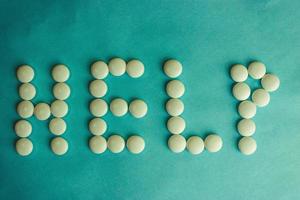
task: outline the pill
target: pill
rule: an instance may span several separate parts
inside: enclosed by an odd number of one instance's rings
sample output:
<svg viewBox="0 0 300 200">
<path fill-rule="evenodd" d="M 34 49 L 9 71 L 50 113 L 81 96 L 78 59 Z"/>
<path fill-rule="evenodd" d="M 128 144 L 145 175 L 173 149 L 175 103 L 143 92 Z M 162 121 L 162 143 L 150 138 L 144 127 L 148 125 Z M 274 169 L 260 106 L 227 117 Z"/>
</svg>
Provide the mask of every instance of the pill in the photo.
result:
<svg viewBox="0 0 300 200">
<path fill-rule="evenodd" d="M 126 145 L 129 151 L 134 154 L 138 154 L 142 152 L 143 151 L 145 147 L 145 143 L 144 139 L 140 136 L 136 135 L 132 136 L 130 136 L 127 140 Z"/>
<path fill-rule="evenodd" d="M 238 113 L 239 113 L 241 117 L 248 119 L 249 119 L 254 117 L 256 113 L 256 105 L 252 102 L 248 100 L 244 100 L 246 101 L 243 101 L 239 104 L 238 109 Z"/>
<path fill-rule="evenodd" d="M 254 79 L 260 79 L 265 75 L 266 71 L 266 67 L 263 63 L 256 61 L 251 63 L 250 63 L 248 67 L 248 72 L 250 76 Z"/>
<path fill-rule="evenodd" d="M 35 73 L 34 75 L 34 70 L 28 65 L 23 65 L 19 67 L 18 66 L 17 73 L 17 77 L 19 81 L 23 83 L 27 83 L 33 80 Z"/>
<path fill-rule="evenodd" d="M 35 117 L 39 120 L 46 120 L 50 117 L 51 113 L 51 111 L 49 105 L 45 103 L 38 103 L 34 108 L 34 113 Z"/>
<path fill-rule="evenodd" d="M 210 152 L 214 153 L 219 151 L 220 150 L 221 150 L 223 143 L 222 139 L 219 135 L 213 134 L 209 135 L 205 138 L 204 144 L 206 149 Z"/>
<path fill-rule="evenodd" d="M 70 96 L 71 92 L 70 88 L 66 83 L 60 82 L 62 83 L 56 83 L 53 88 L 53 94 L 56 99 L 62 100 L 66 100 Z"/>
<path fill-rule="evenodd" d="M 118 117 L 124 116 L 127 112 L 128 110 L 128 106 L 126 101 L 120 98 L 115 98 L 117 99 L 112 100 L 110 104 L 110 110 L 112 113 L 114 115 Z"/>
<path fill-rule="evenodd" d="M 60 100 L 56 100 L 51 103 L 51 112 L 54 117 L 58 117 L 61 118 L 67 115 L 68 111 L 68 104 L 64 101 Z"/>
<path fill-rule="evenodd" d="M 237 125 L 238 133 L 239 131 L 240 135 L 245 136 L 250 136 L 254 134 L 256 129 L 256 126 L 253 120 L 251 119 L 243 119 L 239 121 Z"/>
<path fill-rule="evenodd" d="M 113 135 L 109 137 L 107 142 L 107 146 L 109 150 L 113 153 L 118 153 L 122 152 L 125 146 L 125 142 L 123 138 L 121 136 L 117 135 Z"/>
<path fill-rule="evenodd" d="M 107 103 L 102 99 L 94 99 L 90 104 L 90 112 L 96 117 L 100 117 L 104 116 L 107 112 L 108 108 Z"/>
<path fill-rule="evenodd" d="M 168 82 L 166 87 L 166 91 L 169 96 L 173 98 L 179 98 L 184 95 L 185 90 L 185 86 L 184 85 L 181 81 L 177 80 L 173 80 Z"/>
<path fill-rule="evenodd" d="M 68 80 L 70 75 L 70 72 L 66 65 L 61 64 L 59 64 L 55 66 L 54 67 L 52 70 L 52 75 L 53 79 L 57 82 L 64 82 Z"/>
<path fill-rule="evenodd" d="M 28 156 L 33 150 L 33 145 L 31 141 L 27 138 L 22 138 L 18 139 L 15 145 L 17 153 L 22 156 Z"/>
<path fill-rule="evenodd" d="M 168 140 L 168 146 L 171 151 L 175 153 L 179 153 L 185 150 L 186 146 L 186 141 L 184 137 L 180 135 L 171 135 Z"/>
<path fill-rule="evenodd" d="M 147 113 L 148 109 L 147 105 L 143 100 L 137 99 L 135 100 L 133 100 L 129 105 L 129 112 L 136 118 L 140 118 L 144 117 Z"/>
<path fill-rule="evenodd" d="M 177 116 L 175 117 L 171 117 L 167 122 L 167 127 L 169 131 L 173 134 L 181 134 L 185 129 L 185 125 L 186 127 L 185 120 L 181 117 Z"/>
<path fill-rule="evenodd" d="M 238 147 L 241 153 L 243 153 L 245 155 L 250 155 L 254 153 L 256 151 L 257 147 L 256 141 L 251 137 L 243 137 L 239 140 L 238 145 Z"/>
<path fill-rule="evenodd" d="M 245 83 L 244 82 L 240 82 L 235 84 L 232 90 L 233 96 L 238 100 L 242 101 L 248 99 L 249 95 L 250 97 L 251 90 L 249 86 Z"/>
<path fill-rule="evenodd" d="M 189 152 L 194 155 L 197 155 L 201 153 L 202 151 L 203 153 L 204 147 L 204 143 L 201 137 L 197 136 L 191 136 L 187 141 L 187 145 L 186 147 Z"/>
<path fill-rule="evenodd" d="M 89 141 L 89 146 L 91 151 L 96 154 L 100 154 L 105 152 L 107 148 L 107 143 L 104 137 L 98 135 L 94 135 L 96 136 L 91 137 Z"/>
<path fill-rule="evenodd" d="M 141 61 L 137 60 L 132 60 L 128 62 L 126 66 L 126 71 L 129 76 L 133 78 L 137 78 L 141 77 L 144 73 L 144 65 Z"/>
<path fill-rule="evenodd" d="M 178 116 L 182 114 L 184 110 L 184 103 L 179 99 L 172 98 L 168 100 L 166 104 L 166 110 L 169 115 L 174 116 Z"/>
<path fill-rule="evenodd" d="M 179 76 L 180 74 L 181 76 L 182 70 L 182 65 L 179 61 L 173 59 L 166 61 L 164 64 L 164 71 L 167 76 L 171 78 L 175 78 Z"/>
<path fill-rule="evenodd" d="M 30 100 L 34 98 L 36 94 L 36 90 L 34 86 L 30 83 L 23 83 L 19 88 L 19 95 L 22 99 L 26 100 Z"/>
<path fill-rule="evenodd" d="M 94 78 L 98 79 L 102 79 L 106 78 L 109 72 L 109 71 L 108 67 L 106 63 L 102 61 L 98 61 L 94 62 L 91 66 L 91 73 Z"/>
<path fill-rule="evenodd" d="M 254 91 L 252 95 L 252 100 L 255 105 L 259 107 L 263 107 L 268 105 L 270 100 L 270 96 L 268 92 L 264 89 L 258 89 Z"/>
<path fill-rule="evenodd" d="M 55 135 L 61 135 L 66 131 L 67 127 L 67 125 L 65 121 L 61 118 L 55 118 L 51 119 L 51 120 L 49 124 L 49 128 L 50 132 L 54 134 Z"/>
<path fill-rule="evenodd" d="M 116 76 L 120 76 L 124 74 L 126 70 L 126 63 L 123 59 L 119 58 L 114 58 L 110 60 L 108 65 L 109 71 L 112 75 Z"/>
<path fill-rule="evenodd" d="M 234 65 L 233 65 L 230 72 L 231 76 L 232 79 L 236 82 L 242 82 L 246 80 L 247 80 L 248 76 L 248 71 L 246 67 L 240 64 L 236 64 Z"/>
<path fill-rule="evenodd" d="M 32 131 L 32 126 L 29 121 L 24 120 L 20 120 L 16 122 L 14 128 L 16 135 L 20 137 L 26 137 L 30 136 L 30 135 Z"/>
<path fill-rule="evenodd" d="M 89 128 L 90 132 L 94 135 L 102 135 L 106 132 L 107 128 L 107 124 L 106 123 L 103 119 L 99 118 L 96 118 L 92 119 L 89 123 Z"/>
<path fill-rule="evenodd" d="M 17 108 L 17 113 L 18 113 L 20 117 L 24 118 L 28 118 L 32 116 L 34 111 L 34 107 L 32 103 L 29 101 L 25 100 L 18 103 Z"/>
<path fill-rule="evenodd" d="M 106 95 L 108 88 L 106 84 L 103 80 L 95 80 L 91 82 L 89 86 L 89 90 L 91 94 L 92 95 L 97 98 L 100 98 Z"/>
<path fill-rule="evenodd" d="M 68 150 L 68 143 L 64 138 L 60 137 L 55 137 L 55 138 L 51 140 L 51 148 L 54 154 L 59 155 L 64 155 Z"/>
<path fill-rule="evenodd" d="M 262 78 L 261 83 L 262 86 L 266 91 L 271 92 L 275 91 L 279 88 L 280 84 L 280 81 L 278 77 L 276 75 L 272 74 L 267 74 Z"/>
</svg>

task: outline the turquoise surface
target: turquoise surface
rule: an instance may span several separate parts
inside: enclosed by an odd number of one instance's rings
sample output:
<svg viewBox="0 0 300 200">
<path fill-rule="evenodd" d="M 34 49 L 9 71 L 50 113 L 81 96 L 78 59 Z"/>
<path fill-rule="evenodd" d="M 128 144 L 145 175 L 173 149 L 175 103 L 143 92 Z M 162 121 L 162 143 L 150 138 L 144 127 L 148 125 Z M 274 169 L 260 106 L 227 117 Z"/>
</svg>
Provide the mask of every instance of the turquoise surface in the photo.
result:
<svg viewBox="0 0 300 200">
<path fill-rule="evenodd" d="M 248 200 L 283 200 L 300 199 L 300 131 L 300 46 L 299 1 L 268 0 L 254 1 L 192 1 L 188 0 L 164 1 L 155 0 L 151 1 L 51 1 L 22 1 L 0 0 L 0 90 L 1 94 L 0 107 L 0 199 L 10 200 L 79 199 L 124 199 L 128 200 L 141 199 L 173 200 L 182 199 L 197 200 L 201 199 Z M 116 118 L 109 114 L 104 117 L 110 127 L 105 137 L 115 132 L 120 134 L 126 138 L 135 132 L 145 138 L 146 148 L 141 155 L 132 155 L 126 150 L 120 154 L 113 154 L 108 151 L 101 155 L 92 154 L 88 147 L 88 140 L 91 136 L 87 127 L 88 122 L 92 117 L 87 107 L 92 98 L 88 91 L 88 83 L 93 79 L 89 72 L 89 67 L 92 62 L 99 59 L 106 61 L 115 56 L 126 59 L 137 58 L 143 61 L 146 71 L 142 78 L 135 80 L 126 75 L 120 78 L 110 77 L 106 79 L 109 86 L 109 92 L 105 99 L 109 101 L 114 97 L 122 97 L 128 100 L 135 98 L 142 98 L 148 103 L 149 111 L 147 117 L 138 120 L 128 115 L 122 118 Z M 69 127 L 64 137 L 68 140 L 70 149 L 66 155 L 61 157 L 55 156 L 49 148 L 49 140 L 54 137 L 48 131 L 48 122 L 42 122 L 32 118 L 33 132 L 30 137 L 34 145 L 34 152 L 28 157 L 21 157 L 16 154 L 14 144 L 17 138 L 13 130 L 13 124 L 19 118 L 15 110 L 16 105 L 20 100 L 17 89 L 20 84 L 16 79 L 15 72 L 17 66 L 25 63 L 34 67 L 36 76 L 33 82 L 37 86 L 38 93 L 33 103 L 54 101 L 51 90 L 54 83 L 50 75 L 51 67 L 57 63 L 64 63 L 71 69 L 71 77 L 68 83 L 72 89 L 72 95 L 67 101 L 71 111 L 66 118 Z M 233 83 L 228 74 L 231 65 L 235 63 L 247 64 L 253 60 L 259 60 L 265 63 L 268 71 L 280 76 L 281 86 L 279 90 L 271 94 L 271 102 L 267 107 L 259 109 L 254 119 L 258 129 L 254 136 L 258 145 L 257 152 L 252 156 L 243 156 L 236 147 L 239 136 L 234 127 L 239 118 L 236 111 L 237 101 L 231 96 L 231 87 Z M 211 132 L 218 133 L 224 140 L 223 150 L 215 154 L 205 152 L 198 156 L 193 156 L 187 152 L 175 155 L 169 151 L 166 143 L 169 136 L 165 123 L 168 117 L 164 109 L 164 104 L 168 98 L 163 89 L 168 79 L 162 72 L 162 63 L 169 58 L 175 58 L 183 62 L 184 72 L 180 78 L 186 84 L 186 93 L 183 99 L 186 108 L 183 116 L 186 120 L 188 126 L 183 136 L 198 135 L 204 137 Z M 258 87 L 259 83 L 250 80 L 252 88 Z"/>
</svg>

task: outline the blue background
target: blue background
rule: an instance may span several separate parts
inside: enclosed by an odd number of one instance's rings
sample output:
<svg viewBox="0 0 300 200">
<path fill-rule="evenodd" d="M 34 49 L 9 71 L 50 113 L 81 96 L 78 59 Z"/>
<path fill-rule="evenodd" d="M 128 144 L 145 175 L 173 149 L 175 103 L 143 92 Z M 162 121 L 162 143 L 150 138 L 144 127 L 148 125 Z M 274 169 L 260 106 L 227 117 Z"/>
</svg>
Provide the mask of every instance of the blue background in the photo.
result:
<svg viewBox="0 0 300 200">
<path fill-rule="evenodd" d="M 208 1 L 174 0 L 130 1 L 126 0 L 106 1 L 55 1 L 51 0 L 35 1 L 0 0 L 0 89 L 1 93 L 0 106 L 0 199 L 88 199 L 163 199 L 206 199 L 281 200 L 300 199 L 300 131 L 300 23 L 300 1 L 267 0 L 253 1 Z M 110 77 L 106 79 L 109 86 L 108 101 L 117 96 L 130 100 L 137 97 L 145 100 L 149 107 L 149 113 L 145 118 L 137 120 L 128 115 L 122 118 L 116 118 L 109 114 L 104 117 L 110 127 L 105 137 L 115 132 L 127 137 L 134 133 L 142 135 L 146 142 L 146 149 L 141 155 L 132 155 L 126 150 L 120 154 L 113 154 L 108 151 L 100 155 L 92 154 L 88 147 L 88 140 L 91 136 L 87 127 L 88 122 L 92 117 L 87 107 L 92 98 L 88 91 L 88 84 L 92 79 L 89 70 L 90 64 L 98 58 L 106 61 L 115 56 L 126 59 L 139 58 L 145 65 L 145 73 L 142 78 L 135 80 L 125 75 L 120 78 Z M 55 156 L 49 148 L 49 142 L 52 137 L 47 128 L 48 123 L 30 119 L 33 125 L 33 132 L 30 137 L 34 145 L 34 152 L 28 157 L 21 157 L 16 154 L 14 144 L 17 138 L 13 130 L 13 124 L 19 118 L 15 111 L 16 105 L 20 100 L 17 91 L 19 84 L 14 73 L 18 65 L 26 63 L 34 67 L 36 74 L 34 82 L 39 92 L 33 102 L 53 102 L 52 89 L 54 82 L 49 74 L 55 63 L 64 63 L 71 69 L 71 77 L 68 83 L 72 89 L 72 95 L 67 101 L 71 111 L 66 118 L 69 127 L 64 137 L 68 140 L 70 149 L 66 155 L 61 157 Z M 254 136 L 258 145 L 257 152 L 251 156 L 243 156 L 236 147 L 239 136 L 234 127 L 239 118 L 236 110 L 237 102 L 231 95 L 232 81 L 229 76 L 230 66 L 235 63 L 247 64 L 255 59 L 265 63 L 268 71 L 276 74 L 280 77 L 281 85 L 279 90 L 271 94 L 271 102 L 267 107 L 259 109 L 254 119 L 258 128 Z M 162 63 L 169 58 L 175 58 L 181 61 L 185 70 L 180 78 L 186 85 L 186 92 L 183 99 L 186 108 L 183 116 L 188 124 L 184 136 L 199 135 L 204 138 L 210 132 L 218 133 L 223 138 L 224 144 L 223 149 L 215 154 L 205 152 L 198 156 L 193 156 L 187 152 L 175 155 L 169 151 L 167 145 L 168 132 L 164 124 L 168 117 L 163 106 L 168 97 L 163 89 L 168 79 L 162 72 Z M 249 81 L 253 89 L 258 87 L 260 83 Z"/>
</svg>

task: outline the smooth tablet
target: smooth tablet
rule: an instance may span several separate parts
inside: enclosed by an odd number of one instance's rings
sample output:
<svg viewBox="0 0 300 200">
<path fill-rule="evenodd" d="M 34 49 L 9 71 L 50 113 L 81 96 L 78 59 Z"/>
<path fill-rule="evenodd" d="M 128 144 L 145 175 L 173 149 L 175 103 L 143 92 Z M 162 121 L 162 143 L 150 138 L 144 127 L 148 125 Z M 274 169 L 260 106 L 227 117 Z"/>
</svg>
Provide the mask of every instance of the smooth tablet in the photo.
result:
<svg viewBox="0 0 300 200">
<path fill-rule="evenodd" d="M 219 152 L 217 151 L 221 150 L 223 143 L 222 139 L 219 135 L 213 134 L 209 135 L 205 138 L 204 144 L 206 149 L 210 152 L 214 153 L 215 152 Z"/>
<path fill-rule="evenodd" d="M 245 155 L 250 155 L 254 153 L 256 151 L 257 147 L 256 141 L 251 137 L 242 137 L 239 141 L 238 145 L 240 152 L 244 154 Z"/>
<path fill-rule="evenodd" d="M 107 128 L 107 124 L 106 123 L 103 119 L 99 118 L 96 118 L 92 119 L 89 123 L 89 128 L 90 132 L 94 135 L 102 135 L 106 132 Z"/>
<path fill-rule="evenodd" d="M 65 101 L 59 100 L 55 100 L 55 101 L 51 103 L 51 112 L 54 117 L 57 117 L 61 118 L 67 115 L 68 111 L 68 105 Z"/>
<path fill-rule="evenodd" d="M 45 103 L 38 103 L 34 108 L 34 113 L 35 117 L 39 120 L 46 120 L 50 117 L 51 113 L 51 111 L 49 105 Z"/>
<path fill-rule="evenodd" d="M 251 119 L 243 119 L 239 121 L 237 125 L 238 133 L 239 131 L 240 135 L 245 136 L 250 136 L 254 134 L 256 129 L 256 126 L 253 120 Z"/>
<path fill-rule="evenodd" d="M 26 101 L 21 101 L 17 106 L 17 113 L 18 113 L 20 117 L 24 118 L 28 118 L 32 116 L 34 111 L 34 107 L 32 103 L 30 101 L 24 100 Z"/>
<path fill-rule="evenodd" d="M 60 137 L 54 137 L 56 138 L 52 139 L 51 144 L 51 148 L 54 154 L 55 153 L 57 155 L 61 155 L 65 154 L 68 150 L 68 143 L 64 138 Z"/>
<path fill-rule="evenodd" d="M 66 65 L 61 64 L 59 64 L 55 66 L 54 67 L 52 70 L 52 75 L 53 79 L 57 82 L 64 82 L 68 80 L 70 75 L 70 72 Z"/>
<path fill-rule="evenodd" d="M 91 137 L 89 141 L 89 146 L 91 151 L 96 154 L 100 154 L 105 152 L 107 148 L 107 143 L 104 137 L 96 135 L 96 136 Z"/>
<path fill-rule="evenodd" d="M 108 108 L 107 103 L 102 99 L 94 99 L 90 104 L 89 109 L 90 107 L 90 112 L 96 117 L 100 117 L 104 116 L 107 112 Z"/>
<path fill-rule="evenodd" d="M 181 81 L 177 80 L 173 80 L 168 82 L 166 87 L 166 91 L 169 96 L 173 98 L 179 98 L 184 95 L 185 90 L 185 86 L 184 85 Z"/>
<path fill-rule="evenodd" d="M 55 135 L 61 135 L 66 131 L 67 127 L 67 125 L 65 121 L 61 118 L 54 118 L 50 121 L 49 126 L 49 128 L 50 132 L 54 134 Z"/>
<path fill-rule="evenodd" d="M 106 95 L 108 88 L 106 84 L 103 80 L 96 80 L 92 81 L 89 85 L 89 90 L 91 94 L 92 95 L 97 98 L 100 98 Z"/>
<path fill-rule="evenodd" d="M 197 136 L 191 136 L 187 141 L 187 146 L 186 146 L 188 151 L 192 154 L 194 155 L 201 154 L 199 153 L 203 152 L 204 148 L 204 143 L 201 137 Z"/>
<path fill-rule="evenodd" d="M 185 120 L 181 117 L 177 116 L 175 117 L 171 117 L 167 122 L 167 127 L 169 131 L 173 134 L 181 134 L 185 129 L 185 125 L 186 127 Z"/>
<path fill-rule="evenodd" d="M 98 62 L 94 62 L 91 67 L 91 73 L 94 78 L 98 79 L 102 79 L 106 78 L 109 72 L 109 71 L 108 67 L 106 63 L 102 61 L 96 61 Z"/>
<path fill-rule="evenodd" d="M 63 83 L 56 83 L 53 88 L 53 94 L 56 99 L 62 100 L 66 100 L 70 96 L 71 92 L 70 88 L 67 84 L 62 82 Z"/>
<path fill-rule="evenodd" d="M 182 65 L 179 61 L 173 59 L 166 61 L 164 64 L 164 71 L 167 76 L 171 78 L 175 78 L 179 76 L 180 74 L 181 76 L 182 70 Z"/>
<path fill-rule="evenodd" d="M 252 102 L 248 100 L 244 100 L 246 101 L 242 101 L 239 105 L 238 108 L 238 112 L 240 115 L 242 117 L 247 119 L 252 118 L 255 116 L 256 112 L 256 105 Z"/>
<path fill-rule="evenodd" d="M 240 83 L 236 83 L 233 88 L 232 91 L 234 97 L 238 100 L 242 101 L 248 99 L 251 93 L 251 89 L 250 88 L 246 83 L 242 82 Z"/>
<path fill-rule="evenodd" d="M 178 116 L 182 114 L 184 110 L 184 104 L 180 99 L 176 99 L 172 98 L 168 100 L 166 104 L 166 110 L 169 115 L 174 116 Z"/>
<path fill-rule="evenodd" d="M 112 113 L 114 115 L 118 117 L 124 116 L 127 112 L 128 110 L 128 106 L 126 101 L 120 98 L 115 98 L 117 99 L 112 100 L 110 104 L 110 110 Z"/>
<path fill-rule="evenodd" d="M 121 136 L 117 135 L 113 135 L 109 137 L 107 142 L 107 146 L 109 150 L 113 153 L 119 153 L 123 150 L 125 146 L 125 142 L 123 138 Z"/>
<path fill-rule="evenodd" d="M 137 99 L 135 100 L 134 100 L 130 103 L 129 108 L 129 112 L 136 118 L 140 118 L 144 117 L 147 113 L 148 109 L 147 105 L 143 100 Z"/>
<path fill-rule="evenodd" d="M 18 67 L 17 72 L 17 77 L 19 81 L 23 83 L 27 83 L 33 80 L 34 76 L 34 71 L 31 66 L 25 65 L 21 65 L 23 66 Z"/>
<path fill-rule="evenodd" d="M 138 154 L 142 152 L 143 151 L 145 147 L 145 143 L 144 139 L 140 136 L 134 135 L 135 136 L 130 136 L 127 140 L 126 145 L 129 151 L 134 154 Z"/>
<path fill-rule="evenodd" d="M 254 91 L 252 95 L 252 99 L 253 103 L 257 105 L 259 107 L 263 107 L 269 104 L 270 98 L 270 96 L 268 92 L 264 89 L 258 89 Z"/>
<path fill-rule="evenodd" d="M 17 153 L 22 156 L 28 156 L 33 150 L 33 145 L 31 141 L 27 138 L 22 138 L 18 140 L 15 145 Z"/>
<path fill-rule="evenodd" d="M 267 74 L 262 78 L 261 83 L 262 86 L 266 91 L 271 92 L 275 91 L 279 88 L 280 84 L 280 80 L 276 75 L 272 74 Z"/>
<path fill-rule="evenodd" d="M 26 100 L 30 100 L 34 98 L 36 94 L 36 90 L 34 86 L 35 85 L 33 85 L 30 83 L 23 83 L 19 88 L 19 95 L 22 99 Z"/>
<path fill-rule="evenodd" d="M 231 78 L 236 82 L 242 82 L 246 80 L 247 80 L 248 76 L 248 71 L 246 67 L 240 64 L 235 64 L 237 65 L 233 65 L 230 72 Z"/>
<path fill-rule="evenodd" d="M 175 153 L 179 153 L 184 151 L 186 147 L 186 141 L 184 137 L 180 135 L 173 135 L 169 137 L 168 142 L 168 146 L 171 151 Z"/>
<path fill-rule="evenodd" d="M 141 61 L 137 60 L 132 60 L 128 62 L 126 66 L 126 71 L 129 76 L 133 78 L 137 78 L 141 77 L 144 73 L 144 65 Z"/>
<path fill-rule="evenodd" d="M 119 58 L 114 58 L 110 60 L 108 65 L 109 71 L 112 75 L 116 76 L 120 76 L 124 74 L 126 70 L 126 63 L 123 59 Z"/>
<path fill-rule="evenodd" d="M 260 79 L 265 75 L 266 71 L 266 67 L 263 63 L 256 61 L 251 63 L 250 63 L 248 67 L 248 72 L 250 76 L 254 79 Z"/>
<path fill-rule="evenodd" d="M 18 121 L 17 121 L 14 127 L 15 132 L 17 136 L 22 137 L 26 137 L 30 136 L 30 135 L 32 131 L 32 126 L 29 121 L 24 120 L 20 120 Z"/>
</svg>

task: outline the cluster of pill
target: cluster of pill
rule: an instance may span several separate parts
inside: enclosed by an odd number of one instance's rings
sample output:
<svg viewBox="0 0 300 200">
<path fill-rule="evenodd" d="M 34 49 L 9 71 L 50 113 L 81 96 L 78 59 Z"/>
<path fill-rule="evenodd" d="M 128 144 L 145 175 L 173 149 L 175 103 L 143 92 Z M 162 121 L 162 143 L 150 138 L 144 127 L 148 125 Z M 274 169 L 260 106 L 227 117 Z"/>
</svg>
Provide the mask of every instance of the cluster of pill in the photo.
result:
<svg viewBox="0 0 300 200">
<path fill-rule="evenodd" d="M 279 78 L 273 74 L 266 73 L 266 66 L 260 62 L 256 61 L 249 64 L 248 69 L 244 65 L 238 64 L 232 66 L 230 73 L 232 78 L 236 83 L 233 87 L 232 91 L 233 95 L 237 100 L 241 101 L 238 106 L 238 113 L 243 119 L 240 120 L 237 125 L 237 129 L 242 137 L 238 143 L 238 147 L 241 152 L 246 155 L 252 155 L 256 150 L 257 146 L 256 141 L 251 137 L 255 133 L 256 127 L 255 122 L 251 119 L 256 115 L 256 111 L 257 107 L 264 107 L 268 105 L 270 100 L 270 94 L 268 93 L 275 91 L 279 88 L 280 82 Z M 254 90 L 252 94 L 249 85 L 244 82 L 248 79 L 248 75 L 254 79 L 261 80 L 261 88 Z M 251 95 L 251 101 L 248 99 Z"/>
<path fill-rule="evenodd" d="M 180 81 L 175 79 L 168 82 L 166 86 L 166 92 L 170 98 L 167 102 L 165 107 L 167 112 L 171 117 L 167 120 L 167 128 L 172 135 L 168 138 L 168 144 L 169 148 L 172 152 L 177 153 L 183 152 L 186 148 L 191 154 L 196 155 L 204 151 L 204 147 L 210 152 L 218 152 L 222 147 L 223 143 L 221 138 L 219 135 L 213 134 L 207 136 L 204 142 L 201 137 L 197 136 L 193 136 L 189 137 L 187 141 L 181 134 L 185 130 L 186 124 L 184 119 L 180 116 L 184 110 L 184 104 L 180 98 L 184 95 L 185 89 L 184 84 Z M 163 68 L 165 73 L 168 77 L 173 79 L 177 78 L 181 75 L 182 71 L 182 64 L 176 60 L 172 59 L 165 62 Z"/>
<path fill-rule="evenodd" d="M 142 62 L 138 60 L 132 60 L 127 63 L 122 58 L 114 58 L 109 61 L 108 65 L 102 61 L 96 61 L 91 66 L 91 73 L 95 80 L 91 81 L 89 85 L 89 89 L 90 93 L 95 99 L 91 101 L 89 108 L 91 113 L 94 117 L 89 123 L 89 130 L 93 135 L 89 141 L 89 146 L 91 151 L 96 154 L 101 154 L 108 148 L 113 153 L 121 153 L 125 147 L 125 140 L 119 135 L 115 134 L 110 136 L 107 140 L 102 136 L 107 130 L 107 125 L 103 117 L 108 113 L 108 106 L 106 102 L 103 98 L 108 93 L 108 87 L 104 80 L 108 75 L 109 73 L 114 76 L 120 76 L 126 73 L 133 78 L 138 78 L 142 76 L 144 72 L 144 66 Z M 136 99 L 128 104 L 123 98 L 115 98 L 110 103 L 109 108 L 113 115 L 117 117 L 122 117 L 129 111 L 132 116 L 136 118 L 142 118 L 147 114 L 148 108 L 146 103 L 140 99 Z M 141 136 L 133 135 L 127 139 L 126 146 L 131 153 L 138 154 L 144 150 L 145 146 L 144 140 Z"/>
</svg>

